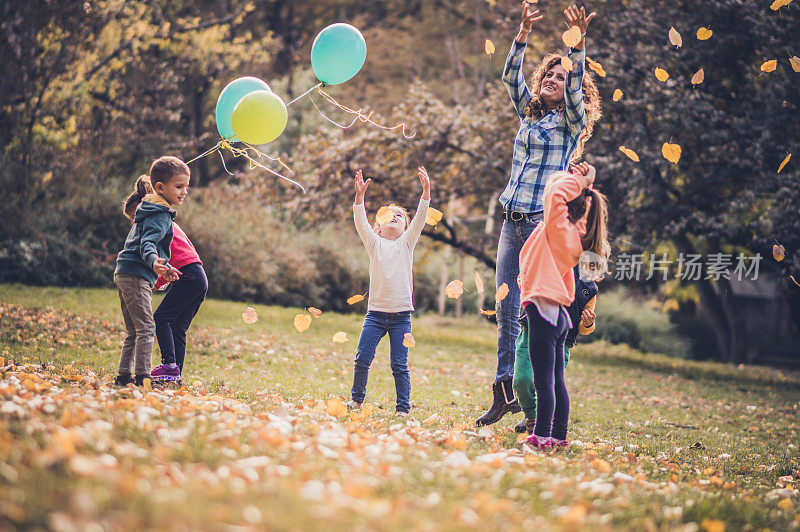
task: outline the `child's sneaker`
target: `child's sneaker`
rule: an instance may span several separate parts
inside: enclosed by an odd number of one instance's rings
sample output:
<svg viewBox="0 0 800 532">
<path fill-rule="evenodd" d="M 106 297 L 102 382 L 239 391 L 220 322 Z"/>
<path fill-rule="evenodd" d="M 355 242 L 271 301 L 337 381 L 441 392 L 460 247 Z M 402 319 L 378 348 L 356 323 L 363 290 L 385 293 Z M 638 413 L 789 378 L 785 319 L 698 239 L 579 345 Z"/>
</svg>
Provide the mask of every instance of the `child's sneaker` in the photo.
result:
<svg viewBox="0 0 800 532">
<path fill-rule="evenodd" d="M 550 439 L 553 447 L 561 448 L 565 448 L 569 446 L 569 441 L 565 439 L 561 440 L 551 437 Z"/>
<path fill-rule="evenodd" d="M 395 413 L 395 415 L 399 417 L 403 417 L 407 418 L 409 416 L 409 412 L 405 411 L 396 410 Z"/>
<path fill-rule="evenodd" d="M 180 369 L 176 364 L 173 368 L 166 364 L 162 364 L 154 368 L 151 372 L 151 377 L 153 380 L 166 381 L 175 381 L 180 380 Z"/>
<path fill-rule="evenodd" d="M 545 450 L 553 447 L 552 438 L 548 437 L 543 437 L 533 434 L 526 440 L 526 444 L 532 447 Z"/>
<path fill-rule="evenodd" d="M 130 384 L 135 382 L 131 374 L 118 374 L 115 379 L 113 385 L 115 386 L 124 387 Z"/>
<path fill-rule="evenodd" d="M 362 406 L 362 403 L 358 403 L 352 399 L 347 403 L 348 410 L 360 410 Z"/>
</svg>

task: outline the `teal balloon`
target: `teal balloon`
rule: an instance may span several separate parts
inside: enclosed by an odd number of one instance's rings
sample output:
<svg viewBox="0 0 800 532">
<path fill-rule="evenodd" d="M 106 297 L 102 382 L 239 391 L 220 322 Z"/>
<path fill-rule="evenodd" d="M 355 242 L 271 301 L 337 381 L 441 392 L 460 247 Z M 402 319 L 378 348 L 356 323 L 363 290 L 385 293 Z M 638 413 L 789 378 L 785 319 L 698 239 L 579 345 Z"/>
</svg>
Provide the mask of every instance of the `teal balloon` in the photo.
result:
<svg viewBox="0 0 800 532">
<path fill-rule="evenodd" d="M 267 83 L 260 79 L 255 77 L 241 77 L 229 83 L 222 91 L 218 99 L 215 112 L 218 131 L 221 136 L 226 139 L 235 141 L 239 140 L 235 135 L 232 124 L 232 120 L 233 112 L 236 106 L 243 97 L 252 92 L 259 90 L 272 91 Z"/>
<path fill-rule="evenodd" d="M 346 23 L 336 23 L 325 28 L 317 35 L 312 46 L 311 57 L 312 68 L 317 78 L 327 85 L 335 85 L 348 81 L 360 71 L 366 59 L 367 49 L 365 39 L 358 29 Z"/>
</svg>

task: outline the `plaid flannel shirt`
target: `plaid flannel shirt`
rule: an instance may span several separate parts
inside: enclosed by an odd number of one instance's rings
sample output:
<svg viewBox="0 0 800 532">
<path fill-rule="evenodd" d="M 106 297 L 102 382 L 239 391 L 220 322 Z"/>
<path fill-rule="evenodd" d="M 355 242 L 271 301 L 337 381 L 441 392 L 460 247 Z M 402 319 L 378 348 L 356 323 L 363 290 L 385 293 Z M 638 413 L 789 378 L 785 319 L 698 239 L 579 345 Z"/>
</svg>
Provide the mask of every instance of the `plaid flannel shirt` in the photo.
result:
<svg viewBox="0 0 800 532">
<path fill-rule="evenodd" d="M 499 199 L 505 210 L 529 213 L 543 210 L 544 187 L 549 176 L 556 171 L 566 171 L 580 135 L 587 122 L 581 87 L 584 73 L 585 51 L 569 48 L 568 57 L 573 61 L 573 70 L 567 73 L 564 92 L 565 108 L 563 113 L 553 110 L 536 122 L 524 114 L 524 109 L 531 99 L 531 94 L 526 84 L 522 70 L 523 58 L 526 44 L 519 44 L 515 39 L 507 59 L 502 78 L 521 121 L 521 125 L 515 139 L 510 180 Z"/>
</svg>

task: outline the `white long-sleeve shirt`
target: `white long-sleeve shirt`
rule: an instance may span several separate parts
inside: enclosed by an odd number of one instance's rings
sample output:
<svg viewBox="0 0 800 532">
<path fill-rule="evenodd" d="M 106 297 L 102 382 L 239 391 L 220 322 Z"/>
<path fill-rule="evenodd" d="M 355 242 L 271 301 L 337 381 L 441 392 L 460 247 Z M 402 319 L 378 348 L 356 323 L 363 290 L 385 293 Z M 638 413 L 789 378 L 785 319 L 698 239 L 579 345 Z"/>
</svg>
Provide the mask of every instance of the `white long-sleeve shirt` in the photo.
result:
<svg viewBox="0 0 800 532">
<path fill-rule="evenodd" d="M 412 269 L 414 248 L 424 227 L 430 200 L 420 199 L 416 212 L 408 228 L 397 240 L 391 240 L 380 237 L 373 230 L 368 221 L 364 203 L 353 204 L 354 220 L 356 229 L 367 251 L 370 261 L 370 279 L 368 305 L 368 311 L 397 312 L 414 310 L 412 299 L 413 288 Z"/>
</svg>

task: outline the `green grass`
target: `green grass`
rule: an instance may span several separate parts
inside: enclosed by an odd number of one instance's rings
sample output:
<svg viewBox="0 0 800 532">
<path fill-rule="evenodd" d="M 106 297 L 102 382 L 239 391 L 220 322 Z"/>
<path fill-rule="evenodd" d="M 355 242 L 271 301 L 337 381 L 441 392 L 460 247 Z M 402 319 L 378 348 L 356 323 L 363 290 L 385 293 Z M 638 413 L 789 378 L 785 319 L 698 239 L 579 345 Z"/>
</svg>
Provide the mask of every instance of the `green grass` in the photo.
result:
<svg viewBox="0 0 800 532">
<path fill-rule="evenodd" d="M 0 382 L 20 380 L 20 364 L 35 363 L 58 384 L 39 396 L 53 399 L 56 413 L 36 412 L 20 419 L 1 413 L 0 459 L 8 468 L 0 468 L 0 520 L 12 528 L 57 527 L 59 520 L 133 530 L 150 527 L 217 529 L 225 525 L 267 525 L 272 529 L 446 529 L 543 528 L 592 530 L 613 527 L 635 530 L 678 527 L 689 522 L 713 528 L 718 519 L 730 530 L 797 528 L 797 499 L 769 492 L 800 483 L 798 422 L 800 410 L 800 375 L 766 368 L 730 366 L 637 352 L 625 346 L 596 342 L 576 347 L 567 374 L 571 403 L 570 438 L 582 442 L 556 454 L 522 453 L 512 428 L 519 416 L 507 416 L 488 433 L 477 437 L 471 424 L 487 407 L 495 363 L 495 328 L 473 315 L 458 321 L 433 315 L 416 316 L 412 324 L 417 346 L 411 350 L 412 420 L 393 418 L 394 386 L 388 362 L 388 342 L 382 342 L 371 370 L 367 400 L 378 408 L 369 420 L 334 420 L 317 412 L 329 398 L 347 399 L 362 315 L 325 313 L 301 334 L 292 327 L 293 316 L 304 309 L 255 306 L 260 320 L 251 326 L 241 320 L 245 304 L 212 300 L 205 302 L 191 330 L 184 381 L 193 387 L 172 398 L 151 393 L 140 399 L 106 389 L 116 369 L 122 328 L 116 292 L 102 289 L 66 289 L 0 285 L 0 356 L 17 364 Z M 90 434 L 75 454 L 91 457 L 110 455 L 119 463 L 95 475 L 76 474 L 75 458 L 52 456 L 53 440 L 61 430 Z M 237 459 L 266 455 L 271 463 L 256 481 L 235 475 Z M 333 460 L 318 450 L 337 430 L 347 434 L 348 443 Z M 211 394 L 229 395 L 232 406 L 209 412 L 194 407 Z M 294 429 L 290 437 L 270 433 L 270 415 L 291 419 Z M 152 403 L 158 412 L 151 422 L 139 423 L 131 411 Z M 472 461 L 462 468 L 444 464 L 449 454 L 464 450 Z M 58 379 L 61 374 L 97 375 L 77 385 Z M 75 421 L 63 412 L 82 404 L 88 419 Z M 497 463 L 479 463 L 474 459 L 488 453 L 508 453 Z M 347 332 L 348 343 L 335 345 L 330 340 L 337 331 Z M 41 409 L 32 392 L 19 405 Z M 435 413 L 440 417 L 426 426 L 417 423 Z"/>
</svg>

